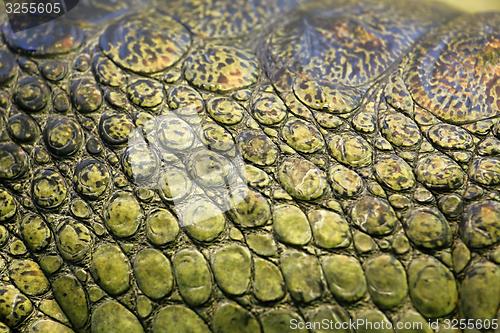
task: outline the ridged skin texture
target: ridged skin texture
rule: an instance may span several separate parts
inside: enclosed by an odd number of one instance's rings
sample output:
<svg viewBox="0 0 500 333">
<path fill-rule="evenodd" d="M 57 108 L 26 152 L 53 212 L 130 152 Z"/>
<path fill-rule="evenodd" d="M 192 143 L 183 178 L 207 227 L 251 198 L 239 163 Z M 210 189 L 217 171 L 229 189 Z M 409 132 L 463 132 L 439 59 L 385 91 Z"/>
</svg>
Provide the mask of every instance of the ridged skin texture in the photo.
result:
<svg viewBox="0 0 500 333">
<path fill-rule="evenodd" d="M 297 323 L 365 319 L 380 322 L 421 322 L 423 332 L 433 332 L 427 320 L 461 319 L 497 319 L 500 300 L 500 13 L 466 14 L 432 2 L 376 0 L 126 1 L 85 1 L 64 18 L 16 34 L 4 23 L 0 50 L 0 332 L 68 333 L 73 332 L 112 333 L 217 333 L 328 332 L 324 330 L 293 329 Z"/>
</svg>

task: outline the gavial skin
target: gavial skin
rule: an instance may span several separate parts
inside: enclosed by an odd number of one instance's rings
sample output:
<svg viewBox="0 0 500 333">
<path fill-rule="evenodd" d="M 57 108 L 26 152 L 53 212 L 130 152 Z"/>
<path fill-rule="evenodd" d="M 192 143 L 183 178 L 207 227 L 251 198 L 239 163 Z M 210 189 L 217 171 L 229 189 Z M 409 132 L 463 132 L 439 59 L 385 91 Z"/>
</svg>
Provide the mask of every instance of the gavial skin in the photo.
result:
<svg viewBox="0 0 500 333">
<path fill-rule="evenodd" d="M 473 319 L 474 327 L 493 328 L 492 320 L 500 317 L 500 13 L 466 14 L 434 2 L 403 0 L 237 0 L 233 1 L 197 0 L 88 0 L 60 19 L 15 34 L 4 19 L 0 52 L 0 332 L 73 333 L 247 333 L 334 332 L 303 327 L 306 322 L 364 320 L 387 323 L 384 332 L 433 332 L 428 320 L 442 319 L 438 332 L 450 332 L 443 319 Z M 396 330 L 396 323 L 421 323 L 418 330 Z M 357 332 L 371 332 L 361 326 Z"/>
</svg>

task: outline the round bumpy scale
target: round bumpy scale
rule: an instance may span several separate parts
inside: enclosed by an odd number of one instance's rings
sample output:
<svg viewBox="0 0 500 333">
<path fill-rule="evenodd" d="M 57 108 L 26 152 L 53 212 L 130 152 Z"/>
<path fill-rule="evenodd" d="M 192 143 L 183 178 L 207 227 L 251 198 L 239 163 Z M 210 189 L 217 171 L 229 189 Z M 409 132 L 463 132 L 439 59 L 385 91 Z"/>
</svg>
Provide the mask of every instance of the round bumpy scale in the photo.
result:
<svg viewBox="0 0 500 333">
<path fill-rule="evenodd" d="M 372 257 L 365 261 L 364 266 L 365 273 L 368 290 L 373 301 L 380 309 L 390 309 L 399 305 L 403 300 L 407 294 L 408 290 L 405 268 L 397 259 L 390 255 L 383 255 Z"/>
<path fill-rule="evenodd" d="M 97 333 L 121 332 L 136 333 L 144 333 L 144 330 L 137 317 L 120 303 L 114 300 L 109 300 L 96 306 L 92 313 L 91 324 L 91 331 Z"/>
<path fill-rule="evenodd" d="M 90 266 L 92 274 L 99 285 L 107 292 L 111 295 L 118 295 L 122 294 L 130 288 L 130 280 L 129 273 L 131 268 L 128 259 L 117 245 L 106 243 L 97 247 L 93 252 Z"/>
<path fill-rule="evenodd" d="M 487 261 L 481 261 L 473 263 L 465 272 L 465 275 L 460 286 L 460 313 L 467 318 L 485 318 L 483 319 L 495 318 L 499 304 L 500 287 L 497 281 L 500 279 L 500 271 L 499 266 Z"/>
<path fill-rule="evenodd" d="M 320 126 L 325 129 L 334 129 L 340 127 L 343 123 L 342 119 L 339 117 L 335 115 L 323 112 L 319 112 L 314 114 L 314 118 L 315 118 L 319 126 Z"/>
<path fill-rule="evenodd" d="M 228 98 L 222 97 L 218 97 L 212 99 L 207 102 L 207 111 L 210 116 L 216 121 L 222 124 L 229 125 L 234 125 L 239 123 L 243 118 L 245 113 L 244 109 L 241 105 L 234 101 Z"/>
<path fill-rule="evenodd" d="M 415 185 L 415 178 L 412 171 L 411 167 L 402 159 L 396 156 L 390 156 L 379 159 L 374 166 L 376 176 L 380 181 L 382 183 L 393 190 L 398 191 L 407 190 L 411 188 Z"/>
<path fill-rule="evenodd" d="M 362 167 L 370 165 L 372 162 L 372 149 L 366 140 L 358 136 L 351 134 L 345 134 L 341 135 L 335 135 L 328 141 L 331 154 L 338 161 L 346 165 L 353 167 Z"/>
<path fill-rule="evenodd" d="M 264 125 L 275 125 L 280 123 L 286 117 L 287 113 L 287 109 L 285 105 L 282 100 L 275 95 L 270 93 L 260 93 L 253 101 L 253 108 L 252 106 L 253 115 L 258 122 Z"/>
<path fill-rule="evenodd" d="M 446 216 L 451 217 L 455 217 L 462 213 L 464 202 L 463 204 L 463 199 L 459 196 L 455 194 L 449 194 L 451 195 L 446 195 L 440 198 L 441 199 L 437 202 L 440 209 Z"/>
<path fill-rule="evenodd" d="M 4 64 L 3 65 L 0 69 L 0 83 L 5 83 L 11 79 L 15 74 L 16 70 L 16 63 L 15 58 L 11 53 L 6 50 L 0 50 L 0 63 Z"/>
<path fill-rule="evenodd" d="M 103 102 L 103 98 L 102 93 L 100 89 L 94 80 L 89 78 L 81 78 L 73 81 L 71 85 L 71 96 L 72 102 L 75 107 L 79 112 L 84 113 L 90 113 L 98 110 Z"/>
<path fill-rule="evenodd" d="M 281 299 L 285 294 L 285 283 L 281 272 L 277 266 L 269 261 L 262 259 L 258 257 L 254 257 L 253 293 L 257 299 L 264 302 L 269 302 Z"/>
<path fill-rule="evenodd" d="M 49 283 L 39 265 L 34 261 L 27 259 L 20 260 L 16 259 L 11 262 L 9 266 L 9 276 L 19 290 L 25 294 L 31 296 L 37 296 L 42 294 L 49 288 Z"/>
<path fill-rule="evenodd" d="M 60 113 L 66 113 L 71 107 L 71 103 L 69 97 L 65 92 L 61 91 L 55 91 L 57 92 L 53 92 L 52 99 L 52 104 L 54 108 L 54 110 Z"/>
<path fill-rule="evenodd" d="M 338 305 L 330 305 L 322 304 L 306 312 L 306 316 L 309 321 L 314 322 L 321 322 L 325 323 L 327 322 L 334 327 L 340 327 L 344 322 L 348 322 L 350 318 L 348 312 L 344 309 Z"/>
<path fill-rule="evenodd" d="M 14 180 L 22 176 L 27 172 L 29 163 L 27 154 L 21 147 L 13 143 L 0 143 L 0 179 L 5 180 Z"/>
<path fill-rule="evenodd" d="M 40 66 L 40 69 L 42 73 L 45 78 L 51 81 L 59 81 L 63 79 L 66 75 L 67 73 L 67 67 L 65 63 L 64 62 L 54 61 L 48 61 Z"/>
<path fill-rule="evenodd" d="M 277 246 L 272 234 L 268 233 L 251 233 L 246 236 L 246 242 L 250 249 L 256 253 L 260 255 L 265 257 L 274 256 L 277 252 Z"/>
<path fill-rule="evenodd" d="M 207 333 L 211 332 L 203 320 L 192 310 L 182 305 L 169 305 L 161 308 L 153 318 L 152 327 L 152 333 L 173 332 L 177 331 L 180 332 Z"/>
<path fill-rule="evenodd" d="M 38 136 L 40 131 L 37 124 L 33 118 L 28 115 L 24 113 L 19 113 L 12 116 L 8 119 L 7 128 L 9 134 L 13 140 L 19 143 L 26 143 L 33 142 Z"/>
<path fill-rule="evenodd" d="M 401 113 L 392 112 L 382 116 L 380 122 L 380 130 L 387 140 L 394 145 L 400 147 L 410 147 L 415 145 L 421 141 L 421 133 L 419 128 L 415 122 Z"/>
<path fill-rule="evenodd" d="M 353 110 L 359 105 L 360 97 L 360 93 L 357 89 L 349 87 L 345 87 L 329 82 L 322 80 L 312 80 L 305 78 L 301 75 L 294 81 L 293 89 L 299 100 L 305 105 L 313 109 L 342 114 L 343 113 L 347 113 Z"/>
<path fill-rule="evenodd" d="M 437 249 L 449 246 L 452 240 L 452 231 L 447 221 L 438 210 L 430 208 L 422 208 L 411 211 L 404 224 L 407 236 L 417 246 L 427 249 Z"/>
<path fill-rule="evenodd" d="M 267 199 L 261 194 L 259 192 L 253 191 L 245 187 L 241 187 L 231 191 L 229 202 L 231 208 L 230 212 L 234 222 L 244 227 L 256 227 L 264 225 L 271 219 L 271 208 Z"/>
<path fill-rule="evenodd" d="M 253 131 L 245 131 L 238 137 L 239 147 L 243 157 L 247 160 L 257 165 L 261 166 L 265 166 L 272 165 L 277 160 L 278 154 L 278 150 L 275 144 L 265 135 L 261 133 Z"/>
<path fill-rule="evenodd" d="M 64 325 L 52 320 L 40 320 L 33 323 L 30 328 L 31 332 L 37 333 L 39 332 L 44 333 L 42 332 L 61 333 L 70 333 L 74 332 L 71 329 Z"/>
<path fill-rule="evenodd" d="M 129 192 L 120 191 L 114 193 L 110 200 L 105 207 L 104 216 L 104 222 L 106 226 L 112 234 L 118 237 L 129 237 L 136 233 L 137 229 L 138 229 L 143 216 L 143 211 L 136 198 Z"/>
<path fill-rule="evenodd" d="M 4 225 L 0 226 L 0 243 L 1 245 L 5 245 L 5 244 L 9 238 L 9 231 Z"/>
<path fill-rule="evenodd" d="M 405 74 L 405 80 L 412 96 L 418 104 L 440 119 L 453 124 L 468 124 L 492 117 L 497 114 L 500 101 L 498 93 L 498 84 L 495 69 L 498 64 L 497 52 L 498 46 L 497 26 L 499 22 L 498 15 L 483 14 L 482 16 L 465 18 L 460 20 L 454 20 L 448 24 L 443 26 L 435 33 L 430 35 L 424 39 L 416 46 Z"/>
<path fill-rule="evenodd" d="M 251 274 L 251 267 L 252 263 L 250 253 L 248 249 L 239 245 L 228 245 L 216 250 L 215 250 L 211 259 L 212 269 L 216 282 L 224 292 L 233 295 L 240 295 L 246 292 L 250 284 Z"/>
<path fill-rule="evenodd" d="M 286 285 L 290 294 L 293 299 L 299 302 L 309 303 L 321 297 L 323 293 L 324 288 L 321 276 L 321 269 L 318 259 L 314 256 L 310 255 L 294 250 L 287 250 L 280 256 L 280 264 L 286 283 Z"/>
<path fill-rule="evenodd" d="M 190 193 L 193 186 L 192 182 L 185 171 L 181 169 L 173 168 L 168 168 L 167 170 L 163 170 L 158 182 L 158 188 L 161 198 L 167 201 L 173 201 L 175 202 L 180 201 Z"/>
<path fill-rule="evenodd" d="M 466 176 L 461 167 L 450 158 L 444 155 L 432 154 L 419 159 L 416 165 L 415 170 L 417 180 L 419 181 L 429 188 L 436 190 L 453 190 L 462 186 L 465 181 Z"/>
<path fill-rule="evenodd" d="M 299 328 L 300 326 L 305 327 L 305 323 L 303 319 L 297 313 L 287 309 L 273 309 L 263 313 L 260 317 L 260 319 L 264 332 L 269 333 L 290 333 L 294 332 L 303 333 L 307 333 L 307 330 L 304 328 Z M 297 323 L 297 330 L 290 329 L 290 322 Z"/>
<path fill-rule="evenodd" d="M 67 117 L 58 116 L 49 118 L 43 132 L 44 142 L 49 152 L 55 156 L 63 158 L 68 157 L 76 153 L 82 146 L 84 137 L 81 129 L 77 122 Z"/>
<path fill-rule="evenodd" d="M 202 148 L 194 152 L 190 155 L 187 167 L 193 179 L 195 179 L 198 183 L 204 187 L 217 187 L 224 186 L 229 183 L 230 185 L 233 171 L 234 173 L 233 167 L 234 168 L 229 160 L 223 156 L 210 150 Z"/>
<path fill-rule="evenodd" d="M 321 134 L 319 130 L 310 123 L 300 119 L 289 119 L 285 124 L 281 132 L 284 139 L 286 143 L 296 150 L 300 152 L 307 153 L 313 153 L 319 150 L 324 146 L 324 142 Z"/>
<path fill-rule="evenodd" d="M 103 150 L 103 146 L 99 143 L 96 137 L 91 137 L 86 143 L 85 147 L 87 152 L 92 155 L 99 155 L 101 154 Z"/>
<path fill-rule="evenodd" d="M 391 323 L 384 313 L 378 310 L 374 309 L 368 309 L 366 310 L 361 310 L 355 313 L 354 318 L 355 321 L 365 322 L 366 323 L 356 330 L 359 333 L 369 333 L 373 331 L 372 327 L 377 324 L 386 328 L 377 330 L 381 333 L 390 333 L 394 332 L 392 328 L 387 327 L 392 327 Z"/>
<path fill-rule="evenodd" d="M 252 165 L 248 164 L 247 163 L 244 167 L 243 173 L 243 177 L 248 184 L 253 187 L 260 188 L 262 188 L 268 186 L 271 182 L 270 176 L 264 171 L 261 169 Z"/>
<path fill-rule="evenodd" d="M 337 196 L 350 198 L 355 196 L 361 192 L 364 186 L 362 178 L 353 170 L 347 168 L 341 165 L 330 167 L 329 172 L 329 177 L 333 191 Z"/>
<path fill-rule="evenodd" d="M 213 330 L 218 333 L 229 333 L 234 332 L 234 327 L 238 327 L 241 333 L 260 333 L 261 331 L 259 323 L 253 314 L 248 311 L 236 303 L 225 302 L 218 306 L 213 316 Z"/>
<path fill-rule="evenodd" d="M 288 158 L 281 163 L 278 172 L 278 177 L 281 184 L 288 193 L 293 197 L 300 200 L 313 200 L 322 196 L 326 190 L 327 184 L 326 174 L 312 163 L 304 159 L 294 158 Z"/>
<path fill-rule="evenodd" d="M 165 209 L 160 208 L 160 209 L 155 210 L 149 214 L 145 221 L 146 231 L 146 237 L 152 244 L 160 246 L 167 244 L 174 241 L 177 237 L 180 231 L 176 217 L 169 211 Z"/>
<path fill-rule="evenodd" d="M 133 270 L 139 287 L 144 293 L 144 294 L 153 299 L 160 299 L 169 294 L 173 286 L 173 275 L 170 262 L 160 251 L 153 249 L 144 249 L 137 254 L 133 263 Z"/>
<path fill-rule="evenodd" d="M 214 46 L 211 46 L 194 51 L 185 62 L 184 71 L 186 79 L 196 87 L 207 90 L 225 92 L 247 87 L 255 83 L 258 77 L 258 65 L 256 57 L 248 52 L 230 47 Z"/>
<path fill-rule="evenodd" d="M 41 216 L 37 215 L 29 214 L 24 217 L 21 223 L 20 229 L 22 238 L 28 247 L 33 251 L 37 252 L 42 250 L 46 248 L 49 244 L 52 237 L 51 232 L 49 228 Z"/>
<path fill-rule="evenodd" d="M 363 297 L 367 290 L 367 286 L 363 270 L 358 260 L 353 257 L 337 254 L 332 254 L 321 258 L 321 263 L 324 274 L 330 290 L 337 300 L 343 302 L 352 303 L 357 301 Z"/>
<path fill-rule="evenodd" d="M 433 257 L 427 256 L 422 256 L 412 260 L 408 269 L 408 276 L 409 292 L 413 303 L 418 311 L 428 318 L 434 318 L 443 316 L 448 314 L 454 310 L 457 304 L 458 298 L 457 286 L 454 276 L 447 267 Z"/>
<path fill-rule="evenodd" d="M 203 125 L 203 135 L 201 139 L 203 143 L 206 147 L 215 151 L 224 153 L 225 152 L 231 153 L 230 151 L 235 147 L 235 143 L 232 134 L 223 127 L 215 123 L 210 122 Z"/>
<path fill-rule="evenodd" d="M 0 188 L 0 222 L 3 222 L 13 218 L 17 211 L 17 205 L 16 201 L 12 195 L 4 189 Z"/>
<path fill-rule="evenodd" d="M 500 159 L 497 157 L 487 157 L 479 159 L 475 159 L 469 170 L 469 174 L 472 179 L 476 182 L 482 185 L 489 186 L 495 186 L 500 184 Z"/>
<path fill-rule="evenodd" d="M 88 203 L 86 202 L 82 199 L 74 199 L 70 204 L 70 210 L 73 216 L 80 219 L 88 219 L 91 215 L 91 209 Z"/>
<path fill-rule="evenodd" d="M 349 225 L 345 219 L 340 215 L 334 212 L 322 209 L 316 209 L 318 210 L 313 210 L 308 213 L 308 217 L 314 238 L 315 244 L 320 247 L 327 249 L 347 247 L 351 242 L 351 237 Z"/>
<path fill-rule="evenodd" d="M 158 126 L 156 130 L 157 138 L 159 145 L 163 148 L 167 150 L 180 151 L 189 149 L 195 143 L 195 135 L 193 129 L 182 119 L 174 115 L 168 115 L 160 118 Z"/>
<path fill-rule="evenodd" d="M 204 111 L 204 102 L 202 98 L 198 92 L 194 89 L 189 86 L 179 85 L 172 88 L 168 90 L 167 98 L 169 107 L 174 110 L 176 114 L 180 116 L 187 117 L 195 117 Z"/>
<path fill-rule="evenodd" d="M 88 228 L 84 224 L 70 220 L 61 225 L 57 231 L 56 240 L 57 247 L 59 252 L 63 258 L 69 261 L 79 261 L 86 257 L 91 248 L 93 239 L 92 234 Z"/>
<path fill-rule="evenodd" d="M 148 18 L 138 16 L 119 21 L 109 26 L 100 38 L 99 44 L 104 54 L 121 67 L 131 70 L 135 72 L 147 74 L 161 71 L 171 66 L 180 59 L 190 46 L 191 40 L 189 33 L 182 25 L 166 16 L 162 17 L 151 16 Z M 159 26 L 167 27 L 164 29 L 158 29 Z"/>
<path fill-rule="evenodd" d="M 93 70 L 95 74 L 96 78 L 100 83 L 114 87 L 118 87 L 124 85 L 127 79 L 125 73 L 108 58 L 102 55 L 103 54 L 99 54 L 94 57 L 93 64 Z"/>
<path fill-rule="evenodd" d="M 24 320 L 33 310 L 33 305 L 29 298 L 23 294 L 14 286 L 3 282 L 0 286 L 0 316 L 4 322 L 10 326 L 14 326 L 18 324 Z"/>
<path fill-rule="evenodd" d="M 147 79 L 135 79 L 128 84 L 127 92 L 128 96 L 132 103 L 138 106 L 148 108 L 154 107 L 158 105 L 163 101 L 164 97 L 163 86 L 158 82 L 153 80 Z"/>
<path fill-rule="evenodd" d="M 221 210 L 216 205 L 209 201 L 204 199 L 191 202 L 183 209 L 181 224 L 185 229 L 189 235 L 198 241 L 205 242 L 209 242 L 215 239 L 223 232 L 226 223 L 225 218 Z"/>
<path fill-rule="evenodd" d="M 466 207 L 462 219 L 460 226 L 460 233 L 462 238 L 467 245 L 472 248 L 484 248 L 498 243 L 500 239 L 500 230 L 498 227 L 498 221 L 500 221 L 500 205 L 497 201 L 487 200 L 473 203 Z"/>
<path fill-rule="evenodd" d="M 294 205 L 284 204 L 282 205 L 278 205 L 274 207 L 273 216 L 273 229 L 278 239 L 284 243 L 294 245 L 304 245 L 308 243 L 312 236 L 310 226 L 307 217 L 301 209 Z"/>
<path fill-rule="evenodd" d="M 353 117 L 352 124 L 355 130 L 361 133 L 371 133 L 375 131 L 376 127 L 376 118 L 374 113 L 369 111 L 361 111 Z"/>
<path fill-rule="evenodd" d="M 84 33 L 77 25 L 69 22 L 57 22 L 51 21 L 46 24 L 37 26 L 23 31 L 14 32 L 10 25 L 5 25 L 3 31 L 7 44 L 12 48 L 20 53 L 31 54 L 39 56 L 48 56 L 52 55 L 65 54 L 79 47 L 84 41 Z"/>
<path fill-rule="evenodd" d="M 430 141 L 434 144 L 444 149 L 469 149 L 473 144 L 473 139 L 471 135 L 464 129 L 455 125 L 447 124 L 438 124 L 433 126 L 428 130 L 427 135 Z"/>
<path fill-rule="evenodd" d="M 376 197 L 366 196 L 356 201 L 351 211 L 351 220 L 364 231 L 371 235 L 380 236 L 390 233 L 395 227 L 398 220 L 394 211 L 388 203 L 388 202 L 382 199 Z"/>
<path fill-rule="evenodd" d="M 121 159 L 122 168 L 129 179 L 137 184 L 141 184 L 151 179 L 158 171 L 159 159 L 156 152 L 154 151 L 152 147 L 144 143 L 138 143 L 138 144 L 129 146 L 123 153 Z"/>
<path fill-rule="evenodd" d="M 40 207 L 44 209 L 53 209 L 60 206 L 66 198 L 67 194 L 67 189 L 65 181 L 61 174 L 52 169 L 45 169 L 38 172 L 32 182 L 31 187 L 32 196 L 35 203 Z"/>
<path fill-rule="evenodd" d="M 400 323 L 401 321 L 401 325 L 406 325 L 402 327 L 411 327 L 411 325 L 420 325 L 417 327 L 422 327 L 416 332 L 427 333 L 432 333 L 434 332 L 429 323 L 423 316 L 416 311 L 412 310 L 405 311 L 395 319 Z M 415 330 L 409 330 L 409 332 L 415 332 Z"/>
<path fill-rule="evenodd" d="M 129 137 L 132 132 L 134 128 L 133 122 L 124 114 L 112 112 L 106 112 L 101 115 L 99 126 L 99 133 L 104 142 L 110 145 L 120 145 L 128 142 Z"/>
<path fill-rule="evenodd" d="M 208 300 L 212 293 L 213 279 L 206 260 L 202 254 L 196 250 L 187 248 L 179 251 L 173 256 L 173 263 L 177 287 L 184 301 L 189 305 L 196 306 L 203 304 Z"/>
<path fill-rule="evenodd" d="M 47 104 L 49 99 L 49 90 L 43 81 L 37 78 L 33 77 L 25 77 L 18 82 L 18 87 L 14 96 L 14 99 L 19 106 L 27 111 L 32 112 L 37 112 L 44 108 Z"/>
<path fill-rule="evenodd" d="M 96 160 L 83 160 L 76 167 L 73 179 L 73 181 L 76 191 L 80 194 L 90 199 L 97 199 L 102 196 L 109 187 L 111 182 L 111 178 L 107 166 Z"/>
<path fill-rule="evenodd" d="M 83 327 L 87 322 L 89 316 L 88 301 L 87 295 L 80 281 L 74 276 L 68 274 L 64 274 L 55 278 L 52 283 L 52 287 L 54 294 L 56 300 L 74 327 L 79 328 Z"/>
</svg>

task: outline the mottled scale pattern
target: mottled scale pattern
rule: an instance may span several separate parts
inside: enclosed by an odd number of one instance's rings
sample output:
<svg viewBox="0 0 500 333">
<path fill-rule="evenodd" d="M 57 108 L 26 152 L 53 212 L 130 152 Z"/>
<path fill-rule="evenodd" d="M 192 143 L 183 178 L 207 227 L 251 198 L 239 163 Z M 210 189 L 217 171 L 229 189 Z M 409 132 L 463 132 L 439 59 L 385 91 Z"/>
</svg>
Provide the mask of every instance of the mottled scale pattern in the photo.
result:
<svg viewBox="0 0 500 333">
<path fill-rule="evenodd" d="M 428 319 L 498 319 L 500 285 L 500 135 L 499 105 L 500 13 L 468 14 L 428 1 L 353 0 L 115 1 L 88 0 L 62 18 L 15 34 L 4 22 L 0 47 L 0 332 L 77 333 L 248 333 L 327 332 L 313 329 L 292 329 L 291 323 L 358 320 L 423 323 L 423 332 L 432 332 Z"/>
<path fill-rule="evenodd" d="M 483 14 L 477 16 L 454 21 L 441 28 L 441 32 L 425 39 L 417 46 L 411 63 L 406 70 L 406 81 L 416 102 L 444 121 L 457 124 L 468 123 L 497 116 L 500 105 L 500 93 L 498 85 L 500 57 L 499 52 L 500 35 L 497 28 L 500 24 L 497 14 Z M 460 69 L 456 63 L 461 63 Z"/>
<path fill-rule="evenodd" d="M 159 3 L 159 8 L 165 13 L 171 15 L 176 18 L 188 27 L 192 33 L 200 37 L 209 39 L 216 38 L 227 38 L 250 37 L 249 35 L 256 31 L 266 28 L 273 19 L 275 15 L 283 14 L 296 6 L 302 0 L 273 0 L 225 1 L 209 0 L 205 1 L 191 0 L 176 0 L 166 3 Z"/>
<path fill-rule="evenodd" d="M 168 17 L 147 18 L 143 17 L 123 19 L 114 24 L 109 26 L 101 36 L 99 45 L 104 54 L 120 66 L 135 72 L 144 73 L 154 73 L 165 69 L 171 66 L 181 58 L 188 48 L 190 43 L 190 36 L 185 28 L 179 23 Z M 158 29 L 158 26 L 163 26 L 165 29 Z"/>
<path fill-rule="evenodd" d="M 280 22 L 265 40 L 264 63 L 268 75 L 278 83 L 277 88 L 293 86 L 296 94 L 305 104 L 313 108 L 342 112 L 342 107 L 349 111 L 357 106 L 356 100 L 365 92 L 369 85 L 398 61 L 426 31 L 452 15 L 440 6 L 423 7 L 415 2 L 355 1 L 331 0 L 322 3 L 316 2 L 306 3 L 303 9 L 290 16 L 290 20 Z M 406 15 L 409 11 L 413 15 Z"/>
</svg>

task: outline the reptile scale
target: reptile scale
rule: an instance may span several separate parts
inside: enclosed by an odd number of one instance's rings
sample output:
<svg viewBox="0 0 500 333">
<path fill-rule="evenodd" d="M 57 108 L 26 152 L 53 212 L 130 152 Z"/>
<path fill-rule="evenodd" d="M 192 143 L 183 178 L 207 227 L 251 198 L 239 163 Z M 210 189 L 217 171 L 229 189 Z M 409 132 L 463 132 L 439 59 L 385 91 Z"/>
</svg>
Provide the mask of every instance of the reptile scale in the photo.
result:
<svg viewBox="0 0 500 333">
<path fill-rule="evenodd" d="M 239 0 L 233 1 L 87 0 L 59 19 L 16 33 L 2 17 L 0 54 L 0 332 L 67 333 L 242 333 L 335 332 L 304 327 L 306 322 L 363 320 L 388 323 L 421 322 L 421 330 L 395 330 L 399 332 L 433 332 L 430 321 L 449 319 L 499 320 L 500 294 L 500 13 L 467 14 L 434 2 L 376 0 Z M 304 324 L 293 330 L 291 322 Z"/>
</svg>

